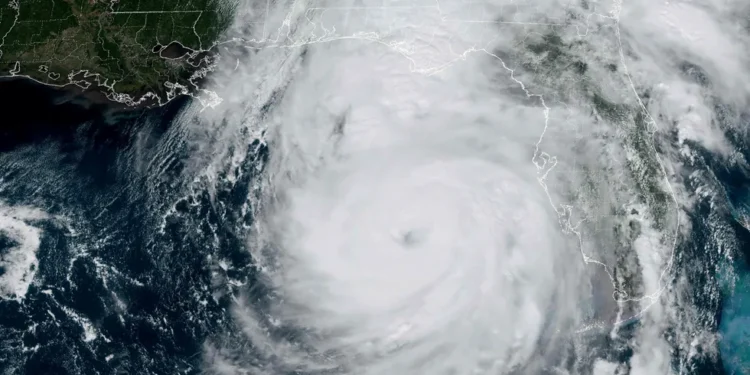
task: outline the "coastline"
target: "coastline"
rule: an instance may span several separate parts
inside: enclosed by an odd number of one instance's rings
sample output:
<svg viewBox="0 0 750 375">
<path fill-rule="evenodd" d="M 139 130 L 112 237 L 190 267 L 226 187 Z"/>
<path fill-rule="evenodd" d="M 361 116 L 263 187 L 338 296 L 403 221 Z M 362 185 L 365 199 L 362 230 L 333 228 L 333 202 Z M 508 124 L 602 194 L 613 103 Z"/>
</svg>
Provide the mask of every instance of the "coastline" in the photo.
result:
<svg viewBox="0 0 750 375">
<path fill-rule="evenodd" d="M 64 83 L 54 83 L 42 81 L 28 74 L 19 74 L 13 71 L 8 75 L 0 75 L 0 90 L 10 82 L 24 81 L 59 92 L 64 97 L 63 101 L 71 101 L 86 107 L 101 105 L 107 106 L 111 111 L 126 112 L 159 107 L 166 105 L 178 97 L 186 96 L 199 100 L 205 106 L 213 106 L 222 100 L 212 92 L 201 89 L 208 73 L 212 71 L 218 56 L 217 51 L 211 52 L 214 47 L 204 50 L 194 51 L 176 42 L 172 42 L 156 51 L 163 60 L 170 60 L 183 65 L 185 69 L 176 82 L 164 81 L 159 89 L 155 90 L 151 87 L 147 90 L 119 92 L 114 88 L 115 83 L 97 73 L 92 73 L 86 70 L 70 72 L 67 77 L 68 81 Z"/>
<path fill-rule="evenodd" d="M 133 119 L 155 111 L 160 113 L 153 113 L 159 117 L 166 116 L 176 108 L 180 108 L 193 99 L 188 96 L 179 96 L 157 106 L 130 106 L 110 100 L 105 94 L 94 88 L 84 89 L 73 84 L 60 87 L 45 84 L 23 77 L 1 77 L 0 82 L 0 111 L 4 116 L 0 130 L 0 153 L 13 150 L 33 143 L 58 140 L 64 142 L 72 141 L 81 135 L 81 131 L 108 132 L 105 128 L 113 126 L 112 131 L 119 132 L 128 132 L 127 128 L 116 130 L 117 124 L 129 123 L 128 119 Z M 97 129 L 84 130 L 90 125 Z"/>
<path fill-rule="evenodd" d="M 12 75 L 8 76 L 0 76 L 0 98 L 9 94 L 5 92 L 8 86 L 26 86 L 30 89 L 41 90 L 45 90 L 52 95 L 54 95 L 56 100 L 60 104 L 68 102 L 87 108 L 100 105 L 109 107 L 113 110 L 122 111 L 144 109 L 152 107 L 159 103 L 151 103 L 143 102 L 136 105 L 131 105 L 111 99 L 100 87 L 95 87 L 92 84 L 87 87 L 82 87 L 78 82 L 71 82 L 64 84 L 51 84 L 39 81 L 30 76 L 22 75 Z"/>
</svg>

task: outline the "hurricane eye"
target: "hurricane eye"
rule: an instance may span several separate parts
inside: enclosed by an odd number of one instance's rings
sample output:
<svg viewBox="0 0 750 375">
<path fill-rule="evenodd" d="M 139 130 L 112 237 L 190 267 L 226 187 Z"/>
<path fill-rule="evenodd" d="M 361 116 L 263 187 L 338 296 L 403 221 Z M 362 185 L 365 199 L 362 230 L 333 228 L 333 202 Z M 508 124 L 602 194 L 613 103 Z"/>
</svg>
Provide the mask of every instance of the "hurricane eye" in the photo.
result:
<svg viewBox="0 0 750 375">
<path fill-rule="evenodd" d="M 413 248 L 419 246 L 424 243 L 427 239 L 429 235 L 428 231 L 425 229 L 418 228 L 416 229 L 411 229 L 402 233 L 400 236 L 399 241 L 403 246 L 409 248 Z"/>
</svg>

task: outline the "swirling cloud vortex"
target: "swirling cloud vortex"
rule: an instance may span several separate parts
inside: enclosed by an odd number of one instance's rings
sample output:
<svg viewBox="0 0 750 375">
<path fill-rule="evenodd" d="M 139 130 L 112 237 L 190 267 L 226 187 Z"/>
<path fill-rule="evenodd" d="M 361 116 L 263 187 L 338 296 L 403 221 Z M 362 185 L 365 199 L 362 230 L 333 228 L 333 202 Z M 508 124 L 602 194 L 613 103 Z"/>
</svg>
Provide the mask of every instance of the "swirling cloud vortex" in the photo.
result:
<svg viewBox="0 0 750 375">
<path fill-rule="evenodd" d="M 460 86 L 433 89 L 433 85 L 451 85 L 450 78 L 409 77 L 413 82 L 404 81 L 396 68 L 379 77 L 363 71 L 360 63 L 356 77 L 347 76 L 346 64 L 325 85 L 315 84 L 323 103 L 343 103 L 348 112 L 345 125 L 338 135 L 330 136 L 331 122 L 315 121 L 315 105 L 290 94 L 275 143 L 276 176 L 298 176 L 275 186 L 285 197 L 273 220 L 280 256 L 272 278 L 284 299 L 276 311 L 283 320 L 316 332 L 315 351 L 329 354 L 337 368 L 353 374 L 446 374 L 503 373 L 524 368 L 543 350 L 553 350 L 555 338 L 576 316 L 575 299 L 580 278 L 579 259 L 561 231 L 531 159 L 528 130 L 518 122 L 532 119 L 513 111 L 502 112 L 490 99 L 479 105 L 469 96 L 462 96 Z M 371 104 L 355 95 L 372 82 L 383 83 L 375 97 L 387 100 Z M 425 116 L 402 110 L 414 104 L 408 98 L 431 98 L 417 105 L 426 109 Z M 306 93 L 304 81 L 297 82 L 293 92 Z M 528 108 L 528 113 L 540 113 L 540 108 Z M 494 113 L 488 124 L 484 115 Z"/>
</svg>

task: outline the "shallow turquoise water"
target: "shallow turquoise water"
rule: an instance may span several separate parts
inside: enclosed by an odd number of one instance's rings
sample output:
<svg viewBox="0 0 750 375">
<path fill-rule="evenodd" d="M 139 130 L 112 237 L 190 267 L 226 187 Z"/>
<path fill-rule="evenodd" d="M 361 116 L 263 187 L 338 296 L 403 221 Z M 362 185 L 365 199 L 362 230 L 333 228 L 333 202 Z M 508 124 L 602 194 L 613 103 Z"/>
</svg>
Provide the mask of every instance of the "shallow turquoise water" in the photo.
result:
<svg viewBox="0 0 750 375">
<path fill-rule="evenodd" d="M 719 328 L 721 335 L 720 348 L 725 369 L 730 374 L 737 375 L 750 374 L 750 270 L 744 270 L 733 280 L 727 283 L 725 304 L 722 313 L 722 320 Z"/>
</svg>

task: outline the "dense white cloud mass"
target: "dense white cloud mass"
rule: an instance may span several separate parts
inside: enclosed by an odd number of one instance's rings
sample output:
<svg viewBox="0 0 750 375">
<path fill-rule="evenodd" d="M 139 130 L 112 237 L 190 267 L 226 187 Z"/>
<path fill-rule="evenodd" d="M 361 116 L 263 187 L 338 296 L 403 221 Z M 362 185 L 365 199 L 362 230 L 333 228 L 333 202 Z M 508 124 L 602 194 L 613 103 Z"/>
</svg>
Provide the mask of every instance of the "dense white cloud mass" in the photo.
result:
<svg viewBox="0 0 750 375">
<path fill-rule="evenodd" d="M 462 77 L 447 72 L 440 77 L 414 76 L 397 56 L 389 65 L 377 46 L 358 54 L 344 53 L 334 66 L 322 58 L 320 66 L 309 66 L 316 74 L 315 81 L 299 80 L 281 117 L 279 150 L 285 155 L 274 185 L 285 193 L 283 206 L 271 219 L 280 252 L 279 267 L 284 271 L 271 277 L 286 300 L 278 312 L 285 319 L 312 326 L 329 336 L 316 345 L 337 352 L 347 352 L 346 364 L 352 373 L 432 373 L 504 371 L 525 363 L 542 335 L 553 336 L 553 330 L 542 332 L 548 320 L 572 324 L 577 318 L 576 300 L 582 287 L 579 264 L 568 261 L 578 256 L 573 242 L 565 240 L 557 224 L 557 217 L 536 178 L 526 147 L 533 146 L 533 126 L 518 126 L 525 122 L 543 124 L 538 108 L 503 110 L 498 101 L 479 98 L 492 93 L 473 92 L 462 85 Z M 329 122 L 309 118 L 326 103 L 346 103 L 348 108 L 344 126 L 336 133 Z M 295 160 L 319 160 L 319 152 L 330 155 L 312 171 L 299 171 Z M 307 136 L 318 131 L 338 140 L 321 144 Z M 287 180 L 285 172 L 290 166 L 298 177 Z M 322 100 L 311 101 L 308 95 L 316 89 Z"/>
<path fill-rule="evenodd" d="M 0 240 L 2 244 L 2 251 L 0 255 L 0 298 L 24 298 L 37 270 L 38 264 L 36 253 L 40 247 L 42 230 L 34 225 L 35 221 L 47 219 L 48 215 L 42 211 L 29 207 L 6 206 L 0 201 Z"/>
<path fill-rule="evenodd" d="M 679 285 L 667 292 L 677 236 L 689 230 L 680 220 L 681 207 L 689 206 L 676 157 L 690 153 L 684 141 L 698 142 L 711 151 L 730 153 L 705 92 L 709 82 L 724 100 L 744 104 L 748 77 L 744 54 L 731 47 L 747 44 L 733 23 L 721 21 L 736 5 L 692 2 L 558 2 L 545 0 L 520 2 L 414 1 L 404 2 L 297 2 L 260 9 L 249 6 L 238 18 L 238 43 L 245 47 L 227 51 L 224 68 L 213 79 L 223 104 L 200 114 L 203 122 L 223 124 L 213 163 L 237 162 L 250 139 L 238 137 L 224 125 L 237 124 L 246 137 L 262 138 L 271 151 L 258 196 L 250 197 L 257 219 L 248 246 L 258 266 L 259 279 L 273 298 L 239 301 L 235 316 L 248 349 L 245 356 L 230 344 L 209 344 L 206 356 L 209 370 L 219 373 L 466 374 L 545 374 L 549 373 L 670 374 L 670 344 L 683 349 L 698 345 L 689 331 L 666 340 L 662 333 L 677 316 Z M 615 363 L 614 355 L 594 351 L 597 340 L 633 345 L 630 361 Z M 703 67 L 701 83 L 686 66 Z M 659 142 L 654 131 L 677 138 Z"/>
</svg>

